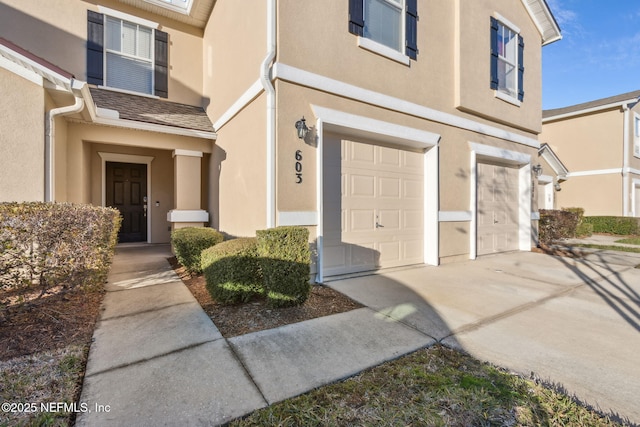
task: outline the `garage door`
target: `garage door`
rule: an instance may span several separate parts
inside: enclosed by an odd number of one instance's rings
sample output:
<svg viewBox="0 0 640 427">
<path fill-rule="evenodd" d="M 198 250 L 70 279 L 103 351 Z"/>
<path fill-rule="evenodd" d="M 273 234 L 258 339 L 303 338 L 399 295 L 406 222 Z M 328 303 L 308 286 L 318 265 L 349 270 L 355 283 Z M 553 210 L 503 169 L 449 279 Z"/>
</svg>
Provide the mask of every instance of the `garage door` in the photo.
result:
<svg viewBox="0 0 640 427">
<path fill-rule="evenodd" d="M 323 274 L 327 276 L 421 263 L 424 263 L 423 248 L 423 190 L 424 154 L 364 143 L 325 137 L 324 158 Z"/>
<path fill-rule="evenodd" d="M 635 186 L 635 190 L 634 188 L 635 194 L 635 215 L 636 217 L 640 217 L 640 186 Z"/>
<path fill-rule="evenodd" d="M 518 198 L 519 170 L 511 167 L 481 163 L 477 163 L 477 198 L 478 202 L 477 213 L 477 254 L 480 255 L 519 249 L 519 232 L 518 227 L 519 221 Z"/>
</svg>

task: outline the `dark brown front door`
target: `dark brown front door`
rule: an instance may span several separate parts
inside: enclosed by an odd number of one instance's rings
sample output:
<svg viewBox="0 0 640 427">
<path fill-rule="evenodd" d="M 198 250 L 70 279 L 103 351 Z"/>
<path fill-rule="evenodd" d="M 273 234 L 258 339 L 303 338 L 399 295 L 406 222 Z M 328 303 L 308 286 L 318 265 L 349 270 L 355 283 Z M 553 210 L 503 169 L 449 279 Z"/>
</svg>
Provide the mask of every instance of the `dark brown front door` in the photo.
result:
<svg viewBox="0 0 640 427">
<path fill-rule="evenodd" d="M 106 205 L 114 207 L 120 211 L 122 218 L 122 224 L 118 236 L 119 242 L 130 242 L 147 241 L 147 165 L 126 163 L 106 162 Z"/>
</svg>

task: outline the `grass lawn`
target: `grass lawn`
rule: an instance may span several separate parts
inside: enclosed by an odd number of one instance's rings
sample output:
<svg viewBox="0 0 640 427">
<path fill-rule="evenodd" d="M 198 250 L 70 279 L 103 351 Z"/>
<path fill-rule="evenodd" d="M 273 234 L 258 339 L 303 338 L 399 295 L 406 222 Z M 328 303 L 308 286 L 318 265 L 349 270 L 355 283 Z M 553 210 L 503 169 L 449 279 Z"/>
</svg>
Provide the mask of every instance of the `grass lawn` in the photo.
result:
<svg viewBox="0 0 640 427">
<path fill-rule="evenodd" d="M 623 238 L 625 239 L 616 240 L 615 243 L 629 244 L 636 245 L 640 245 L 640 236 L 632 236 L 634 237 Z"/>
<path fill-rule="evenodd" d="M 568 397 L 533 381 L 524 379 L 446 347 L 434 346 L 371 369 L 342 382 L 320 388 L 298 397 L 290 399 L 255 412 L 244 419 L 232 422 L 230 426 L 347 426 L 521 426 L 559 425 L 570 426 L 612 426 L 621 425 L 580 405 Z"/>
<path fill-rule="evenodd" d="M 640 253 L 640 247 L 636 248 L 632 247 L 627 247 L 612 245 L 587 244 L 586 244 L 579 243 L 581 244 L 573 244 L 570 246 L 577 247 L 589 248 L 593 249 L 608 250 L 628 252 L 635 253 Z"/>
</svg>

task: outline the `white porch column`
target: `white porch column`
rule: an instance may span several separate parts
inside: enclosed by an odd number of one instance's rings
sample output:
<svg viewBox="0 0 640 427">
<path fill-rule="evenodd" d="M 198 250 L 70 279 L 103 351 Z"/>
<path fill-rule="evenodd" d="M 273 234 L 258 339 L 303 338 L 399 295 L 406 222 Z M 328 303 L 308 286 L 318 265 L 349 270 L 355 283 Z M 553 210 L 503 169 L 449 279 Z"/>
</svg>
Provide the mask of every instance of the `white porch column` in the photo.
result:
<svg viewBox="0 0 640 427">
<path fill-rule="evenodd" d="M 201 190 L 202 186 L 201 165 L 203 153 L 198 151 L 175 149 L 172 155 L 174 159 L 174 209 L 170 210 L 167 215 L 167 219 L 171 224 L 172 231 L 178 228 L 197 226 L 202 226 L 209 221 L 209 216 L 207 211 L 201 209 Z"/>
</svg>

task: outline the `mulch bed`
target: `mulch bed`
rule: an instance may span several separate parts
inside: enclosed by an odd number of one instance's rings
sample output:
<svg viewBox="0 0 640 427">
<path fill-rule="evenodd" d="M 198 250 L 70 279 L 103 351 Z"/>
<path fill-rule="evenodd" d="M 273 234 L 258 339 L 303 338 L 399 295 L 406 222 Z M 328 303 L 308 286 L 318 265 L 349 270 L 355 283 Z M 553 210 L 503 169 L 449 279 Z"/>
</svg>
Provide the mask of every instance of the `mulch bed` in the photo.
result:
<svg viewBox="0 0 640 427">
<path fill-rule="evenodd" d="M 232 305 L 222 305 L 213 300 L 206 289 L 205 280 L 202 275 L 191 276 L 177 262 L 175 258 L 169 258 L 170 263 L 224 337 L 227 338 L 273 328 L 329 315 L 341 313 L 362 307 L 362 305 L 352 300 L 346 296 L 328 287 L 319 285 L 313 286 L 308 299 L 303 305 L 295 307 L 275 308 L 268 306 L 265 299 L 257 299 L 249 302 Z"/>
</svg>

